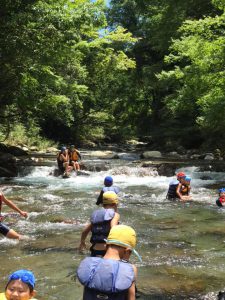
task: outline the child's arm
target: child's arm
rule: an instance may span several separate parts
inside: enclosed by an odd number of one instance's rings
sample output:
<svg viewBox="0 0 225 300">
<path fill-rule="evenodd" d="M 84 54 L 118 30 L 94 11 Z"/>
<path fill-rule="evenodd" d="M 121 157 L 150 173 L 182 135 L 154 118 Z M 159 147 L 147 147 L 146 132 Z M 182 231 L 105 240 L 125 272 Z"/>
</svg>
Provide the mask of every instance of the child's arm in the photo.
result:
<svg viewBox="0 0 225 300">
<path fill-rule="evenodd" d="M 92 226 L 91 222 L 90 224 L 87 225 L 82 232 L 81 237 L 79 248 L 79 251 L 81 251 L 86 248 L 86 246 L 85 241 L 88 234 L 91 230 Z"/>
<path fill-rule="evenodd" d="M 2 196 L 2 201 L 8 206 L 19 213 L 21 215 L 24 217 L 27 217 L 28 215 L 28 213 L 19 209 L 13 202 L 5 197 L 3 193 Z"/>
<path fill-rule="evenodd" d="M 99 195 L 97 200 L 96 205 L 102 204 L 103 199 L 103 195 L 104 191 L 102 189 Z"/>
<path fill-rule="evenodd" d="M 137 276 L 137 270 L 136 266 L 132 265 L 134 270 L 135 277 L 135 281 L 133 282 L 131 286 L 128 290 L 128 293 L 127 300 L 135 300 L 136 298 L 135 284 Z"/>
<path fill-rule="evenodd" d="M 113 218 L 110 223 L 111 228 L 116 225 L 118 225 L 120 217 L 120 215 L 116 212 Z"/>
<path fill-rule="evenodd" d="M 182 195 L 180 191 L 182 186 L 182 185 L 183 184 L 179 183 L 176 189 L 176 194 L 178 197 L 178 198 L 182 200 Z"/>
<path fill-rule="evenodd" d="M 76 151 L 78 156 L 81 161 L 82 157 L 81 159 L 81 153 L 77 150 Z"/>
</svg>

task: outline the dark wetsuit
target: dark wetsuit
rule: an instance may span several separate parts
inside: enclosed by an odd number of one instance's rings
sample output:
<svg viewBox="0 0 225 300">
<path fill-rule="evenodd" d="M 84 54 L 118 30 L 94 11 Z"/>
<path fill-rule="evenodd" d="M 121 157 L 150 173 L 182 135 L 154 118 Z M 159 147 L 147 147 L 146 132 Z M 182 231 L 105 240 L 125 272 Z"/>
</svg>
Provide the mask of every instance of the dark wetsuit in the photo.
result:
<svg viewBox="0 0 225 300">
<path fill-rule="evenodd" d="M 5 236 L 7 235 L 10 229 L 5 225 L 1 222 L 2 217 L 1 215 L 2 201 L 2 194 L 0 194 L 0 233 L 4 235 Z"/>
</svg>

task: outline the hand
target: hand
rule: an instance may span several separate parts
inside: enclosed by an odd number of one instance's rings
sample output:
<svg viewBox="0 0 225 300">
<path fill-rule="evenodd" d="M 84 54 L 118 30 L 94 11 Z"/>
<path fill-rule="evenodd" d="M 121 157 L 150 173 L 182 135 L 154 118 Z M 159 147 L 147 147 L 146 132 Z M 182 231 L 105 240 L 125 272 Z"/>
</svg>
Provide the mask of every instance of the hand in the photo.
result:
<svg viewBox="0 0 225 300">
<path fill-rule="evenodd" d="M 24 211 L 21 211 L 20 214 L 21 215 L 26 218 L 28 217 L 28 213 Z"/>
</svg>

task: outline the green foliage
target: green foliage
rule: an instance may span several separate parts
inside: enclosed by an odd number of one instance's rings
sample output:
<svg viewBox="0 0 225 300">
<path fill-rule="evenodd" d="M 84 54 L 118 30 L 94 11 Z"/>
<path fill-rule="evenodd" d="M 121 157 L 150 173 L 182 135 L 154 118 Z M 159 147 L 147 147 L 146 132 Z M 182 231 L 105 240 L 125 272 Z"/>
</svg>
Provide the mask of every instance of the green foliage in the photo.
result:
<svg viewBox="0 0 225 300">
<path fill-rule="evenodd" d="M 13 122 L 19 120 L 25 124 L 29 118 L 35 118 L 44 130 L 46 121 L 52 120 L 53 124 L 64 124 L 65 128 L 76 135 L 84 131 L 81 126 L 87 127 L 92 122 L 96 123 L 91 112 L 107 109 L 114 97 L 113 91 L 110 91 L 110 86 L 116 84 L 119 79 L 119 75 L 136 66 L 135 62 L 124 53 L 120 45 L 127 47 L 136 41 L 130 33 L 119 27 L 112 31 L 105 30 L 103 35 L 99 30 L 107 26 L 104 10 L 105 10 L 104 1 L 97 1 L 93 3 L 88 0 L 71 1 L 67 0 L 55 1 L 51 0 L 45 1 L 39 0 L 27 1 L 17 0 L 16 2 L 10 1 L 4 4 L 2 8 L 2 21 L 0 25 L 1 59 L 1 70 L 0 81 L 2 88 L 0 96 L 1 109 L 4 113 L 8 105 L 14 105 L 15 113 L 9 116 Z M 50 132 L 44 132 L 48 136 Z"/>
<path fill-rule="evenodd" d="M 15 123 L 9 134 L 8 138 L 4 140 L 6 144 L 18 146 L 19 145 L 25 145 L 29 147 L 34 146 L 35 146 L 40 150 L 45 150 L 49 147 L 53 146 L 57 147 L 56 146 L 54 142 L 42 137 L 40 134 L 40 129 L 32 120 L 27 128 L 22 124 L 20 123 Z M 0 131 L 0 136 L 4 137 L 4 132 Z"/>
<path fill-rule="evenodd" d="M 220 15 L 222 16 L 206 17 L 197 21 L 186 21 L 180 29 L 182 36 L 180 40 L 174 40 L 171 50 L 171 54 L 166 57 L 166 62 L 172 65 L 179 64 L 180 66 L 176 66 L 170 71 L 161 73 L 158 77 L 174 90 L 166 99 L 167 108 L 172 112 L 174 117 L 178 117 L 184 114 L 196 124 L 207 136 L 209 133 L 213 134 L 212 140 L 216 139 L 223 134 L 223 130 L 225 125 L 224 115 L 225 111 L 225 82 L 224 75 L 225 61 L 224 42 L 225 44 L 224 32 L 225 14 Z"/>
<path fill-rule="evenodd" d="M 17 125 L 21 140 L 26 134 L 33 145 L 32 136 L 43 135 L 51 139 L 64 142 L 85 139 L 126 139 L 133 136 L 150 135 L 160 136 L 160 144 L 171 137 L 182 142 L 186 132 L 193 136 L 201 136 L 203 132 L 219 135 L 224 127 L 224 24 L 224 14 L 225 4 L 224 0 L 155 0 L 151 1 L 145 0 L 111 0 L 110 8 L 106 8 L 103 0 L 94 1 L 84 0 L 46 0 L 11 0 L 3 2 L 1 7 L 0 40 L 0 69 L 0 113 L 1 137 L 5 140 Z"/>
</svg>

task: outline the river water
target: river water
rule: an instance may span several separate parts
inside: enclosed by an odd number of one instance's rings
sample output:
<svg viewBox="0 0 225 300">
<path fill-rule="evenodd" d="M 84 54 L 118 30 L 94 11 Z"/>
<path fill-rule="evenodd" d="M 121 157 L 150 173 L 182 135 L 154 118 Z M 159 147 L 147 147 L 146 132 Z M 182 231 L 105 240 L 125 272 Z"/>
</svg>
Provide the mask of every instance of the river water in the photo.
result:
<svg viewBox="0 0 225 300">
<path fill-rule="evenodd" d="M 224 173 L 198 172 L 198 168 L 192 167 L 182 169 L 192 177 L 192 193 L 194 201 L 190 203 L 176 203 L 165 200 L 168 184 L 172 178 L 160 176 L 150 176 L 146 170 L 135 168 L 131 162 L 119 160 L 110 160 L 111 170 L 104 172 L 93 172 L 88 176 L 73 176 L 68 179 L 58 178 L 48 175 L 55 167 L 35 167 L 31 173 L 26 176 L 15 178 L 9 181 L 1 181 L 2 189 L 7 197 L 11 198 L 20 208 L 29 212 L 29 219 L 24 219 L 13 214 L 6 217 L 5 223 L 14 229 L 29 236 L 29 240 L 20 242 L 0 237 L 0 254 L 1 260 L 0 275 L 0 291 L 4 289 L 7 275 L 14 270 L 21 268 L 28 268 L 33 270 L 37 279 L 38 300 L 77 300 L 82 299 L 82 287 L 76 279 L 75 272 L 79 263 L 88 253 L 80 254 L 77 249 L 82 229 L 89 219 L 90 214 L 96 207 L 95 203 L 106 175 L 113 175 L 115 185 L 121 188 L 119 212 L 121 216 L 121 222 L 135 228 L 138 238 L 138 243 L 136 248 L 142 257 L 142 263 L 132 256 L 131 261 L 138 266 L 138 278 L 137 285 L 142 299 L 215 299 L 219 290 L 225 289 L 223 278 L 225 274 L 225 210 L 216 208 L 217 189 L 212 187 L 215 183 L 219 186 L 224 184 Z M 68 219 L 73 220 L 73 225 L 62 222 Z M 206 180 L 199 179 L 204 175 L 213 178 Z M 5 205 L 2 212 L 6 213 L 10 211 Z"/>
</svg>

